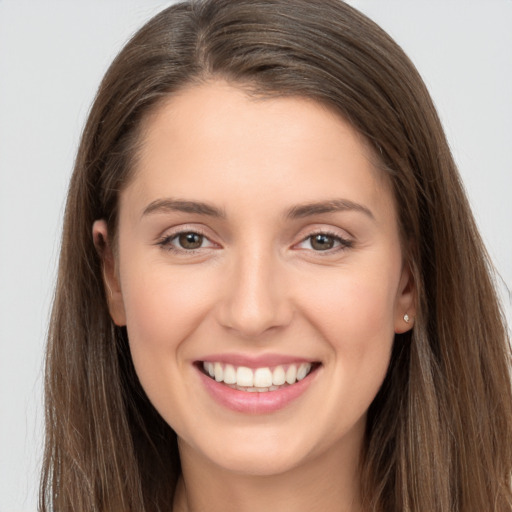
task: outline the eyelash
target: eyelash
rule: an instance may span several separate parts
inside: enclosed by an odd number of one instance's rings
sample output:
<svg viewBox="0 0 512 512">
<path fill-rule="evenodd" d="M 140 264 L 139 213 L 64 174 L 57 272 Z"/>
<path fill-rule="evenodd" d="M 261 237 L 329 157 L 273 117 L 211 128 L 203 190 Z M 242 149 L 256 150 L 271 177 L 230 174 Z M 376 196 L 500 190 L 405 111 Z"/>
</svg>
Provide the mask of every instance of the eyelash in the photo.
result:
<svg viewBox="0 0 512 512">
<path fill-rule="evenodd" d="M 196 249 L 189 249 L 174 246 L 172 242 L 176 240 L 183 235 L 196 235 L 202 237 L 202 244 L 205 240 L 214 245 L 205 234 L 198 230 L 183 230 L 178 232 L 168 235 L 160 239 L 157 243 L 158 245 L 167 251 L 179 254 L 188 254 L 193 255 L 206 247 L 200 247 Z M 330 255 L 353 247 L 353 241 L 341 237 L 337 234 L 327 231 L 318 231 L 311 234 L 301 240 L 296 246 L 310 240 L 310 244 L 314 237 L 323 236 L 331 238 L 339 246 L 323 250 L 307 249 L 320 255 Z M 212 247 L 210 246 L 205 248 L 210 248 Z"/>
<path fill-rule="evenodd" d="M 301 241 L 299 245 L 309 240 L 310 244 L 313 239 L 318 236 L 323 236 L 331 238 L 339 245 L 329 249 L 321 250 L 310 249 L 314 252 L 322 256 L 325 255 L 331 255 L 344 250 L 349 249 L 353 247 L 353 241 L 344 238 L 335 233 L 327 231 L 321 230 L 310 234 Z"/>
<path fill-rule="evenodd" d="M 213 245 L 215 245 L 206 235 L 199 230 L 195 229 L 196 230 L 184 230 L 167 235 L 162 238 L 156 243 L 166 251 L 178 254 L 188 254 L 192 255 L 197 253 L 199 250 L 204 249 L 204 247 L 200 247 L 196 249 L 187 249 L 182 247 L 178 247 L 174 246 L 172 242 L 176 240 L 183 235 L 196 235 L 202 237 L 202 242 L 206 241 Z"/>
</svg>

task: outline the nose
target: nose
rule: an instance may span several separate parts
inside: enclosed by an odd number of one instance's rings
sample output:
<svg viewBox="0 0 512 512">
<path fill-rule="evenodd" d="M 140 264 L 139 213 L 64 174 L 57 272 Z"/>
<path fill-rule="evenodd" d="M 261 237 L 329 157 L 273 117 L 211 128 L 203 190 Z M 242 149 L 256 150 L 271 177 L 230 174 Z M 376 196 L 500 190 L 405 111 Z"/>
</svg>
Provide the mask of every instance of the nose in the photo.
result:
<svg viewBox="0 0 512 512">
<path fill-rule="evenodd" d="M 293 316 L 293 309 L 285 281 L 284 271 L 277 258 L 267 252 L 259 251 L 246 251 L 250 254 L 243 254 L 236 258 L 230 270 L 223 281 L 224 287 L 223 299 L 218 306 L 218 317 L 220 322 L 224 327 L 234 331 L 243 338 L 257 338 L 269 331 L 285 327 L 290 323 Z"/>
</svg>

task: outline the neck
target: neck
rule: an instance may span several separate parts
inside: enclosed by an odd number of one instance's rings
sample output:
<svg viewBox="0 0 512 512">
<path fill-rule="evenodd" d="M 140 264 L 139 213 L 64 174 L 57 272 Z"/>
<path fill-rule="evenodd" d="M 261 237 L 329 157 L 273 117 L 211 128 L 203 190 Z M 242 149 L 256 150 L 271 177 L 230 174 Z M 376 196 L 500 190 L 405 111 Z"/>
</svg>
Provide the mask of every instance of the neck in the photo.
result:
<svg viewBox="0 0 512 512">
<path fill-rule="evenodd" d="M 198 512 L 206 510 L 210 512 L 260 512 L 264 510 L 277 510 L 299 512 L 318 510 L 325 512 L 361 512 L 359 490 L 359 457 L 361 444 L 355 442 L 353 447 L 334 449 L 287 471 L 276 475 L 249 475 L 236 473 L 219 467 L 209 460 L 201 458 L 183 443 L 180 443 L 180 454 L 182 462 L 182 476 L 177 486 L 173 512 Z"/>
</svg>

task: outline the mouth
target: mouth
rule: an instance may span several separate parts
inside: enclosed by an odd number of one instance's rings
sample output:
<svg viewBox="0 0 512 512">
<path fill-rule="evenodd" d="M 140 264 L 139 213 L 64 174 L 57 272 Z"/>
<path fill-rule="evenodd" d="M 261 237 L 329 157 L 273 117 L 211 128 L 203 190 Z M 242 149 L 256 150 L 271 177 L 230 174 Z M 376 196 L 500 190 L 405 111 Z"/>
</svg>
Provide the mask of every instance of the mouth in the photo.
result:
<svg viewBox="0 0 512 512">
<path fill-rule="evenodd" d="M 319 368 L 320 363 L 314 362 L 310 362 L 294 363 L 279 365 L 272 367 L 264 367 L 250 368 L 246 366 L 237 366 L 217 361 L 205 361 L 198 362 L 198 366 L 202 373 L 211 379 L 230 388 L 240 391 L 251 393 L 262 393 L 278 391 L 294 385 L 303 380 Z"/>
</svg>

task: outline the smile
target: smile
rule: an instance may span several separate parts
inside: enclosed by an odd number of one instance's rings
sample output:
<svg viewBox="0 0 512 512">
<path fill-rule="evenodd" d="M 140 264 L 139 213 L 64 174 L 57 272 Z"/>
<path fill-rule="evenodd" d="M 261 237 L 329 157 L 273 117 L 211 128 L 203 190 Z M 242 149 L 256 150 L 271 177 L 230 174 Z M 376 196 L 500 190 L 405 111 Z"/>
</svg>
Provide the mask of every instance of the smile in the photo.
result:
<svg viewBox="0 0 512 512">
<path fill-rule="evenodd" d="M 273 368 L 269 367 L 251 368 L 244 366 L 236 366 L 219 362 L 203 362 L 203 368 L 204 372 L 217 382 L 225 384 L 240 391 L 253 392 L 261 392 L 276 391 L 284 387 L 292 385 L 302 380 L 312 371 L 313 363 L 303 363 L 297 364 L 279 365 Z"/>
<path fill-rule="evenodd" d="M 300 399 L 317 379 L 322 363 L 303 361 L 297 362 L 285 362 L 260 361 L 259 364 L 252 360 L 249 365 L 243 356 L 237 365 L 232 356 L 229 363 L 221 360 L 197 361 L 195 365 L 199 377 L 208 395 L 219 405 L 239 413 L 252 414 L 271 414 L 289 406 Z"/>
</svg>

